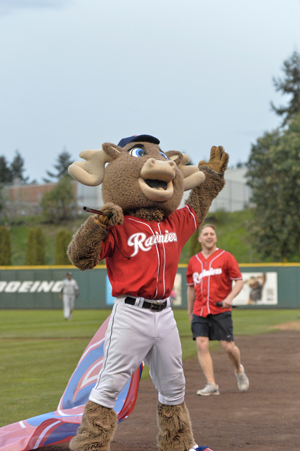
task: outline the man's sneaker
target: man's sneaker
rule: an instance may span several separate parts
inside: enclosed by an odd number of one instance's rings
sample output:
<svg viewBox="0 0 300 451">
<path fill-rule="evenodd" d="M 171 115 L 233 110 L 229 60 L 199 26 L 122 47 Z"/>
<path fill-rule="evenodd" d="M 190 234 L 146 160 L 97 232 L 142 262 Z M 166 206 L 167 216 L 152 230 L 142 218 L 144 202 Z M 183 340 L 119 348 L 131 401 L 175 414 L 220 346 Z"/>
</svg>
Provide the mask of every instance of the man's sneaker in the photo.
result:
<svg viewBox="0 0 300 451">
<path fill-rule="evenodd" d="M 242 373 L 240 374 L 234 373 L 236 374 L 238 387 L 241 392 L 244 392 L 248 390 L 249 386 L 249 380 L 245 372 L 243 365 L 240 365 L 242 369 Z"/>
<path fill-rule="evenodd" d="M 204 389 L 199 390 L 197 391 L 197 395 L 203 396 L 218 395 L 220 394 L 219 390 L 219 386 L 217 385 L 213 385 L 209 383 L 208 382 L 204 388 Z"/>
</svg>

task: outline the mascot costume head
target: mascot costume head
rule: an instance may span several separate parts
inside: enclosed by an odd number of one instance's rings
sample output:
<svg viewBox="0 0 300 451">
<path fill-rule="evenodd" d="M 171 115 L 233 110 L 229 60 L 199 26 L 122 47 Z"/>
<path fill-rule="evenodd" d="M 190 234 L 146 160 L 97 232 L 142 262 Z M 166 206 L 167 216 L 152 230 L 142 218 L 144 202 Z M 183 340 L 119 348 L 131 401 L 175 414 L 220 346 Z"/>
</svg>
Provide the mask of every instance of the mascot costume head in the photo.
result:
<svg viewBox="0 0 300 451">
<path fill-rule="evenodd" d="M 104 143 L 101 150 L 85 150 L 79 155 L 84 161 L 73 163 L 69 168 L 70 175 L 84 185 L 95 186 L 102 184 L 102 195 L 104 202 L 99 215 L 90 216 L 75 234 L 68 248 L 68 254 L 72 263 L 81 270 L 93 269 L 100 260 L 105 260 L 115 302 L 107 332 L 103 366 L 96 385 L 92 390 L 76 435 L 70 443 L 70 449 L 78 451 L 109 451 L 117 423 L 116 414 L 113 409 L 118 395 L 132 374 L 143 360 L 149 366 L 151 377 L 158 392 L 157 420 L 158 424 L 157 442 L 160 451 L 183 451 L 208 449 L 197 445 L 194 438 L 188 411 L 184 401 L 185 381 L 182 367 L 180 342 L 171 306 L 171 294 L 182 247 L 205 219 L 212 201 L 224 187 L 224 175 L 228 162 L 228 156 L 221 146 L 212 148 L 209 162 L 201 161 L 197 167 L 189 164 L 190 160 L 188 156 L 178 151 L 162 151 L 158 138 L 148 135 L 139 135 L 121 139 L 118 144 Z M 179 208 L 185 190 L 191 191 L 183 208 Z M 154 324 L 159 325 L 159 340 Z"/>
</svg>

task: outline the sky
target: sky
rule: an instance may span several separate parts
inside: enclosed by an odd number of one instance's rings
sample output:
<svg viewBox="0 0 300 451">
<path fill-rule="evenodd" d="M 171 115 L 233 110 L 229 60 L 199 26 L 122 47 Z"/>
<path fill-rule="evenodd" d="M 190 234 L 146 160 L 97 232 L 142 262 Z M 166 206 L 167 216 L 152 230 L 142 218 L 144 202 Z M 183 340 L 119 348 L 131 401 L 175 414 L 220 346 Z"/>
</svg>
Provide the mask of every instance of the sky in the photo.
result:
<svg viewBox="0 0 300 451">
<path fill-rule="evenodd" d="M 283 63 L 295 51 L 300 52 L 300 0 L 125 0 L 0 0 L 0 156 L 4 156 L 10 164 L 18 150 L 25 162 L 25 175 L 40 182 L 48 170 L 53 172 L 59 154 L 66 149 L 74 160 L 80 160 L 79 153 L 85 149 L 99 149 L 104 142 L 118 143 L 120 139 L 133 135 L 149 134 L 159 138 L 162 150 L 178 150 L 189 154 L 194 165 L 203 159 L 208 160 L 211 146 L 221 144 L 230 155 L 229 166 L 248 160 L 252 146 L 264 132 L 273 130 L 281 125 L 281 118 L 270 109 L 271 100 L 277 106 L 287 104 L 289 99 L 274 90 L 273 78 L 284 77 Z"/>
</svg>

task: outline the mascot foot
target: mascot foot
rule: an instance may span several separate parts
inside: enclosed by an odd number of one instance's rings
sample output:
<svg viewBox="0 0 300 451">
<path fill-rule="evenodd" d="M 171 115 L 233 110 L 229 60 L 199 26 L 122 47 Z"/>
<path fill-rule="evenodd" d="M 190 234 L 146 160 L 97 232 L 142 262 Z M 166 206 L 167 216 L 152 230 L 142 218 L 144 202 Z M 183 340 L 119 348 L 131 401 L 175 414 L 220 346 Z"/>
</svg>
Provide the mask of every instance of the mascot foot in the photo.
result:
<svg viewBox="0 0 300 451">
<path fill-rule="evenodd" d="M 159 450 L 162 451 L 188 451 L 195 446 L 195 441 L 193 437 L 192 428 L 188 410 L 184 402 L 181 404 L 172 406 L 159 403 L 157 410 L 158 427 L 159 431 L 157 438 Z"/>
<path fill-rule="evenodd" d="M 102 406 L 90 401 L 88 401 L 85 406 L 84 412 L 82 418 L 81 424 L 77 430 L 77 434 L 71 441 L 69 446 L 72 451 L 109 451 L 111 441 L 112 441 L 117 424 L 117 416 L 114 410 Z"/>
<path fill-rule="evenodd" d="M 201 446 L 199 447 L 198 446 L 191 448 L 191 450 L 189 451 L 212 451 L 214 450 L 210 450 L 212 449 L 205 446 Z"/>
</svg>

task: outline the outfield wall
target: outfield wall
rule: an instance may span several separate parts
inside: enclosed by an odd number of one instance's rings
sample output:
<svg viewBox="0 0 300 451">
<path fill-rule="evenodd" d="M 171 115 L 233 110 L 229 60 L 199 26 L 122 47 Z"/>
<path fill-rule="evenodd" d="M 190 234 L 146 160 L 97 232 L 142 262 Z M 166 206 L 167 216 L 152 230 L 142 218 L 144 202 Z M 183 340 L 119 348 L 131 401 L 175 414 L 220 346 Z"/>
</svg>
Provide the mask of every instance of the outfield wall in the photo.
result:
<svg viewBox="0 0 300 451">
<path fill-rule="evenodd" d="M 92 270 L 82 272 L 71 266 L 26 266 L 21 267 L 0 267 L 0 309 L 62 309 L 62 303 L 59 299 L 62 281 L 66 276 L 66 272 L 71 270 L 79 286 L 80 295 L 75 304 L 75 308 L 82 309 L 98 309 L 111 308 L 113 300 L 105 266 L 98 266 Z M 300 308 L 300 264 L 241 264 L 240 268 L 245 282 L 243 290 L 234 302 L 242 308 Z M 175 296 L 173 304 L 175 308 L 187 308 L 186 287 L 186 271 L 187 265 L 179 265 L 174 287 Z M 251 299 L 251 291 L 256 295 L 256 300 Z M 255 292 L 253 285 L 258 285 Z M 257 297 L 260 292 L 260 299 Z"/>
</svg>

